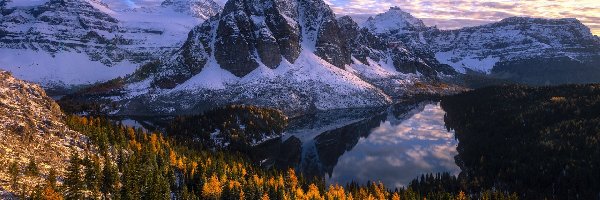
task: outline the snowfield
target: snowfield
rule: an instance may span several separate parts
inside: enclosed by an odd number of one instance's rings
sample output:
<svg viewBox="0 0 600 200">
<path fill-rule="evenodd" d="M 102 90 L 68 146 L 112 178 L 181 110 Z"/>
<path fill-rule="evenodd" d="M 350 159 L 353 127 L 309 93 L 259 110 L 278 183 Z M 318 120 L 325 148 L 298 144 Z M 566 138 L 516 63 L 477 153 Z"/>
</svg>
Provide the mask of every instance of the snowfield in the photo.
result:
<svg viewBox="0 0 600 200">
<path fill-rule="evenodd" d="M 126 4 L 122 1 L 112 0 L 78 0 L 68 1 L 68 6 L 46 0 L 12 0 L 5 7 L 15 10 L 5 14 L 0 21 L 0 32 L 6 32 L 0 44 L 0 68 L 12 72 L 19 78 L 38 83 L 45 87 L 68 87 L 101 82 L 130 74 L 144 63 L 157 59 L 178 49 L 187 38 L 189 31 L 209 17 L 220 11 L 220 6 L 210 0 L 174 0 L 169 4 L 162 5 L 162 1 L 137 1 L 137 4 Z M 43 13 L 35 14 L 33 9 L 41 9 Z"/>
<path fill-rule="evenodd" d="M 14 76 L 18 77 L 25 80 L 32 80 L 45 86 L 62 86 L 91 84 L 125 76 L 134 72 L 137 68 L 138 64 L 125 61 L 118 63 L 111 67 L 108 67 L 104 64 L 97 61 L 90 61 L 88 54 L 73 52 L 60 52 L 53 55 L 44 51 L 36 51 L 21 49 L 8 49 L 4 48 L 0 50 L 0 55 L 8 55 L 6 56 L 0 56 L 0 68 L 12 72 Z"/>
</svg>

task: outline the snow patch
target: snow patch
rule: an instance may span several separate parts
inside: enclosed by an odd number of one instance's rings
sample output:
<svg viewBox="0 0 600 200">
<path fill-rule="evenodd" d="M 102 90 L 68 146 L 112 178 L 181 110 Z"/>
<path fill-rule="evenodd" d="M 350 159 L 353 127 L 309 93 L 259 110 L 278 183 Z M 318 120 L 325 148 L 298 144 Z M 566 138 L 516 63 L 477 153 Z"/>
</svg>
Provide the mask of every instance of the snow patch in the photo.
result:
<svg viewBox="0 0 600 200">
<path fill-rule="evenodd" d="M 50 0 L 11 0 L 13 1 L 8 1 L 6 8 L 21 7 L 27 7 L 43 5 Z"/>
<path fill-rule="evenodd" d="M 240 79 L 228 71 L 222 69 L 214 59 L 210 59 L 201 72 L 191 78 L 182 84 L 178 85 L 173 91 L 191 90 L 204 89 L 209 89 L 216 90 L 225 89 L 227 85 L 236 83 Z"/>
<path fill-rule="evenodd" d="M 0 49 L 0 69 L 4 69 L 13 73 L 16 77 L 46 85 L 60 84 L 69 85 L 74 85 L 91 84 L 105 81 L 120 77 L 123 77 L 134 72 L 137 68 L 137 64 L 126 61 L 121 62 L 109 67 L 98 61 L 91 61 L 91 59 L 86 53 L 66 52 L 59 52 L 52 55 L 46 52 L 21 49 Z"/>
<path fill-rule="evenodd" d="M 484 58 L 479 58 L 472 56 L 464 56 L 466 57 L 456 55 L 451 51 L 448 52 L 439 52 L 435 54 L 435 57 L 440 63 L 449 65 L 453 67 L 457 72 L 462 73 L 466 73 L 467 69 L 488 74 L 490 73 L 493 68 L 500 59 L 501 58 L 489 56 Z"/>
</svg>

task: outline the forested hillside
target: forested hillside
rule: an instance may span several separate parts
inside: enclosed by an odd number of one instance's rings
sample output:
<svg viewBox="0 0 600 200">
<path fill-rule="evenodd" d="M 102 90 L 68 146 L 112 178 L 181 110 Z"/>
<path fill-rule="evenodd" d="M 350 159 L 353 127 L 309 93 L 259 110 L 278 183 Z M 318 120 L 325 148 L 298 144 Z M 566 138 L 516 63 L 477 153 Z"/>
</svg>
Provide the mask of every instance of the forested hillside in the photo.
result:
<svg viewBox="0 0 600 200">
<path fill-rule="evenodd" d="M 98 152 L 88 151 L 71 155 L 65 176 L 49 175 L 45 184 L 30 191 L 25 191 L 20 195 L 34 199 L 96 199 L 100 198 L 115 199 L 307 199 L 394 199 L 468 199 L 468 195 L 458 188 L 446 187 L 449 183 L 457 180 L 447 175 L 429 175 L 421 180 L 414 180 L 412 187 L 393 189 L 376 182 L 359 184 L 351 183 L 343 187 L 338 185 L 326 185 L 321 177 L 308 178 L 296 173 L 293 169 L 283 171 L 273 170 L 265 170 L 255 165 L 242 154 L 210 150 L 202 146 L 186 146 L 176 139 L 167 137 L 160 133 L 151 133 L 123 126 L 106 119 L 98 117 L 82 117 L 71 115 L 66 120 L 69 127 L 89 137 L 90 143 L 98 146 Z M 516 199 L 516 196 L 502 193 L 493 193 L 489 191 L 481 194 L 490 199 Z M 17 168 L 12 170 L 16 179 L 22 178 L 25 174 Z"/>
<path fill-rule="evenodd" d="M 267 140 L 281 136 L 287 124 L 287 117 L 280 111 L 273 109 L 261 108 L 253 106 L 239 106 L 233 105 L 212 110 L 199 115 L 189 116 L 180 116 L 171 122 L 167 130 L 170 135 L 177 138 L 181 141 L 195 141 L 206 147 L 217 148 L 240 151 L 247 151 L 250 147 L 261 143 Z"/>
<path fill-rule="evenodd" d="M 466 199 L 465 193 L 457 191 L 438 191 L 421 194 L 410 188 L 393 190 L 375 182 L 364 185 L 350 184 L 345 187 L 336 185 L 326 186 L 321 178 L 306 178 L 296 174 L 292 169 L 285 171 L 266 171 L 253 165 L 245 156 L 234 153 L 206 150 L 201 147 L 187 147 L 179 145 L 177 141 L 166 137 L 159 133 L 149 133 L 115 124 L 106 119 L 69 116 L 67 122 L 72 128 L 89 136 L 92 142 L 99 145 L 100 154 L 73 155 L 62 186 L 57 186 L 55 179 L 48 179 L 48 190 L 33 193 L 33 197 L 44 198 L 55 194 L 46 191 L 58 191 L 67 199 L 89 199 L 102 198 L 125 199 L 301 199 L 422 199 L 426 197 L 437 199 Z M 501 194 L 495 194 L 499 197 L 509 198 Z"/>
<path fill-rule="evenodd" d="M 514 86 L 490 87 L 444 98 L 441 104 L 447 114 L 445 121 L 449 129 L 454 129 L 459 142 L 457 163 L 462 169 L 462 175 L 471 191 L 475 191 L 486 188 L 495 188 L 502 191 L 514 191 L 528 199 L 597 199 L 600 193 L 600 84 L 591 85 L 571 85 L 552 87 L 536 87 Z"/>
</svg>

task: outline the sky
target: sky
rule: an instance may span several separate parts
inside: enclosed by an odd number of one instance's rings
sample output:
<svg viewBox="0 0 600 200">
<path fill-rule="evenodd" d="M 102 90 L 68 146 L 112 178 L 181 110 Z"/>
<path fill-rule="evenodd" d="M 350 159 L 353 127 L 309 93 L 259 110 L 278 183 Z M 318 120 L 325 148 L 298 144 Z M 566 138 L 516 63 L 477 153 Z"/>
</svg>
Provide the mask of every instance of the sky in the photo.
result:
<svg viewBox="0 0 600 200">
<path fill-rule="evenodd" d="M 410 13 L 414 16 L 420 18 L 429 26 L 437 26 L 444 29 L 454 29 L 467 26 L 474 26 L 488 23 L 498 21 L 504 18 L 515 16 L 544 17 L 542 18 L 577 18 L 591 29 L 594 34 L 600 35 L 600 0 L 325 0 L 332 8 L 338 16 L 345 15 L 352 15 L 363 20 L 372 15 L 384 12 L 393 6 L 397 6 Z M 226 0 L 216 0 L 222 3 Z"/>
</svg>

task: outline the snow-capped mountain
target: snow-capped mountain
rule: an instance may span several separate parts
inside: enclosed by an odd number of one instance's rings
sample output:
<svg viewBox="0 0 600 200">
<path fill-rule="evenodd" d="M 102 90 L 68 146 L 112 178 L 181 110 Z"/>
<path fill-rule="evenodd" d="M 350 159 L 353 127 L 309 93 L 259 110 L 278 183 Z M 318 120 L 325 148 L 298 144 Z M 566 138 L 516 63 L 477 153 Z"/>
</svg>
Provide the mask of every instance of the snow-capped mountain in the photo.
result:
<svg viewBox="0 0 600 200">
<path fill-rule="evenodd" d="M 123 80 L 110 90 L 108 99 L 118 102 L 115 108 L 106 108 L 114 114 L 168 114 L 195 113 L 211 107 L 227 104 L 247 104 L 278 108 L 291 115 L 301 114 L 308 111 L 381 106 L 391 103 L 393 99 L 411 92 L 415 83 L 429 78 L 434 79 L 445 72 L 440 64 L 421 59 L 402 45 L 390 46 L 365 30 L 360 30 L 357 24 L 347 17 L 338 20 L 332 10 L 321 0 L 229 0 L 219 15 L 214 16 L 192 30 L 183 46 L 170 57 L 146 65 L 132 75 Z M 431 92 L 430 88 L 424 87 L 423 91 Z"/>
<path fill-rule="evenodd" d="M 498 22 L 485 25 L 454 30 L 441 30 L 434 27 L 425 27 L 422 22 L 397 8 L 391 8 L 388 12 L 378 15 L 367 20 L 363 27 L 389 42 L 399 42 L 404 44 L 425 57 L 433 57 L 441 63 L 451 66 L 460 73 L 476 72 L 520 82 L 536 84 L 546 84 L 590 82 L 600 81 L 600 40 L 595 36 L 591 34 L 590 29 L 575 19 L 549 19 L 518 17 L 511 17 Z"/>
<path fill-rule="evenodd" d="M 113 0 L 34 0 L 29 1 L 10 0 L 0 2 L 1 17 L 0 27 L 0 68 L 13 72 L 17 77 L 36 82 L 46 86 L 70 86 L 105 81 L 134 72 L 141 63 L 156 59 L 179 48 L 187 36 L 189 30 L 220 10 L 217 4 L 209 0 L 169 0 L 152 4 L 140 1 L 140 4 L 122 5 Z"/>
<path fill-rule="evenodd" d="M 391 7 L 387 12 L 376 15 L 367 19 L 367 21 L 362 25 L 372 32 L 378 34 L 403 34 L 421 31 L 426 30 L 427 26 L 423 22 L 423 21 L 413 16 L 409 13 L 402 10 L 398 7 Z"/>
</svg>

